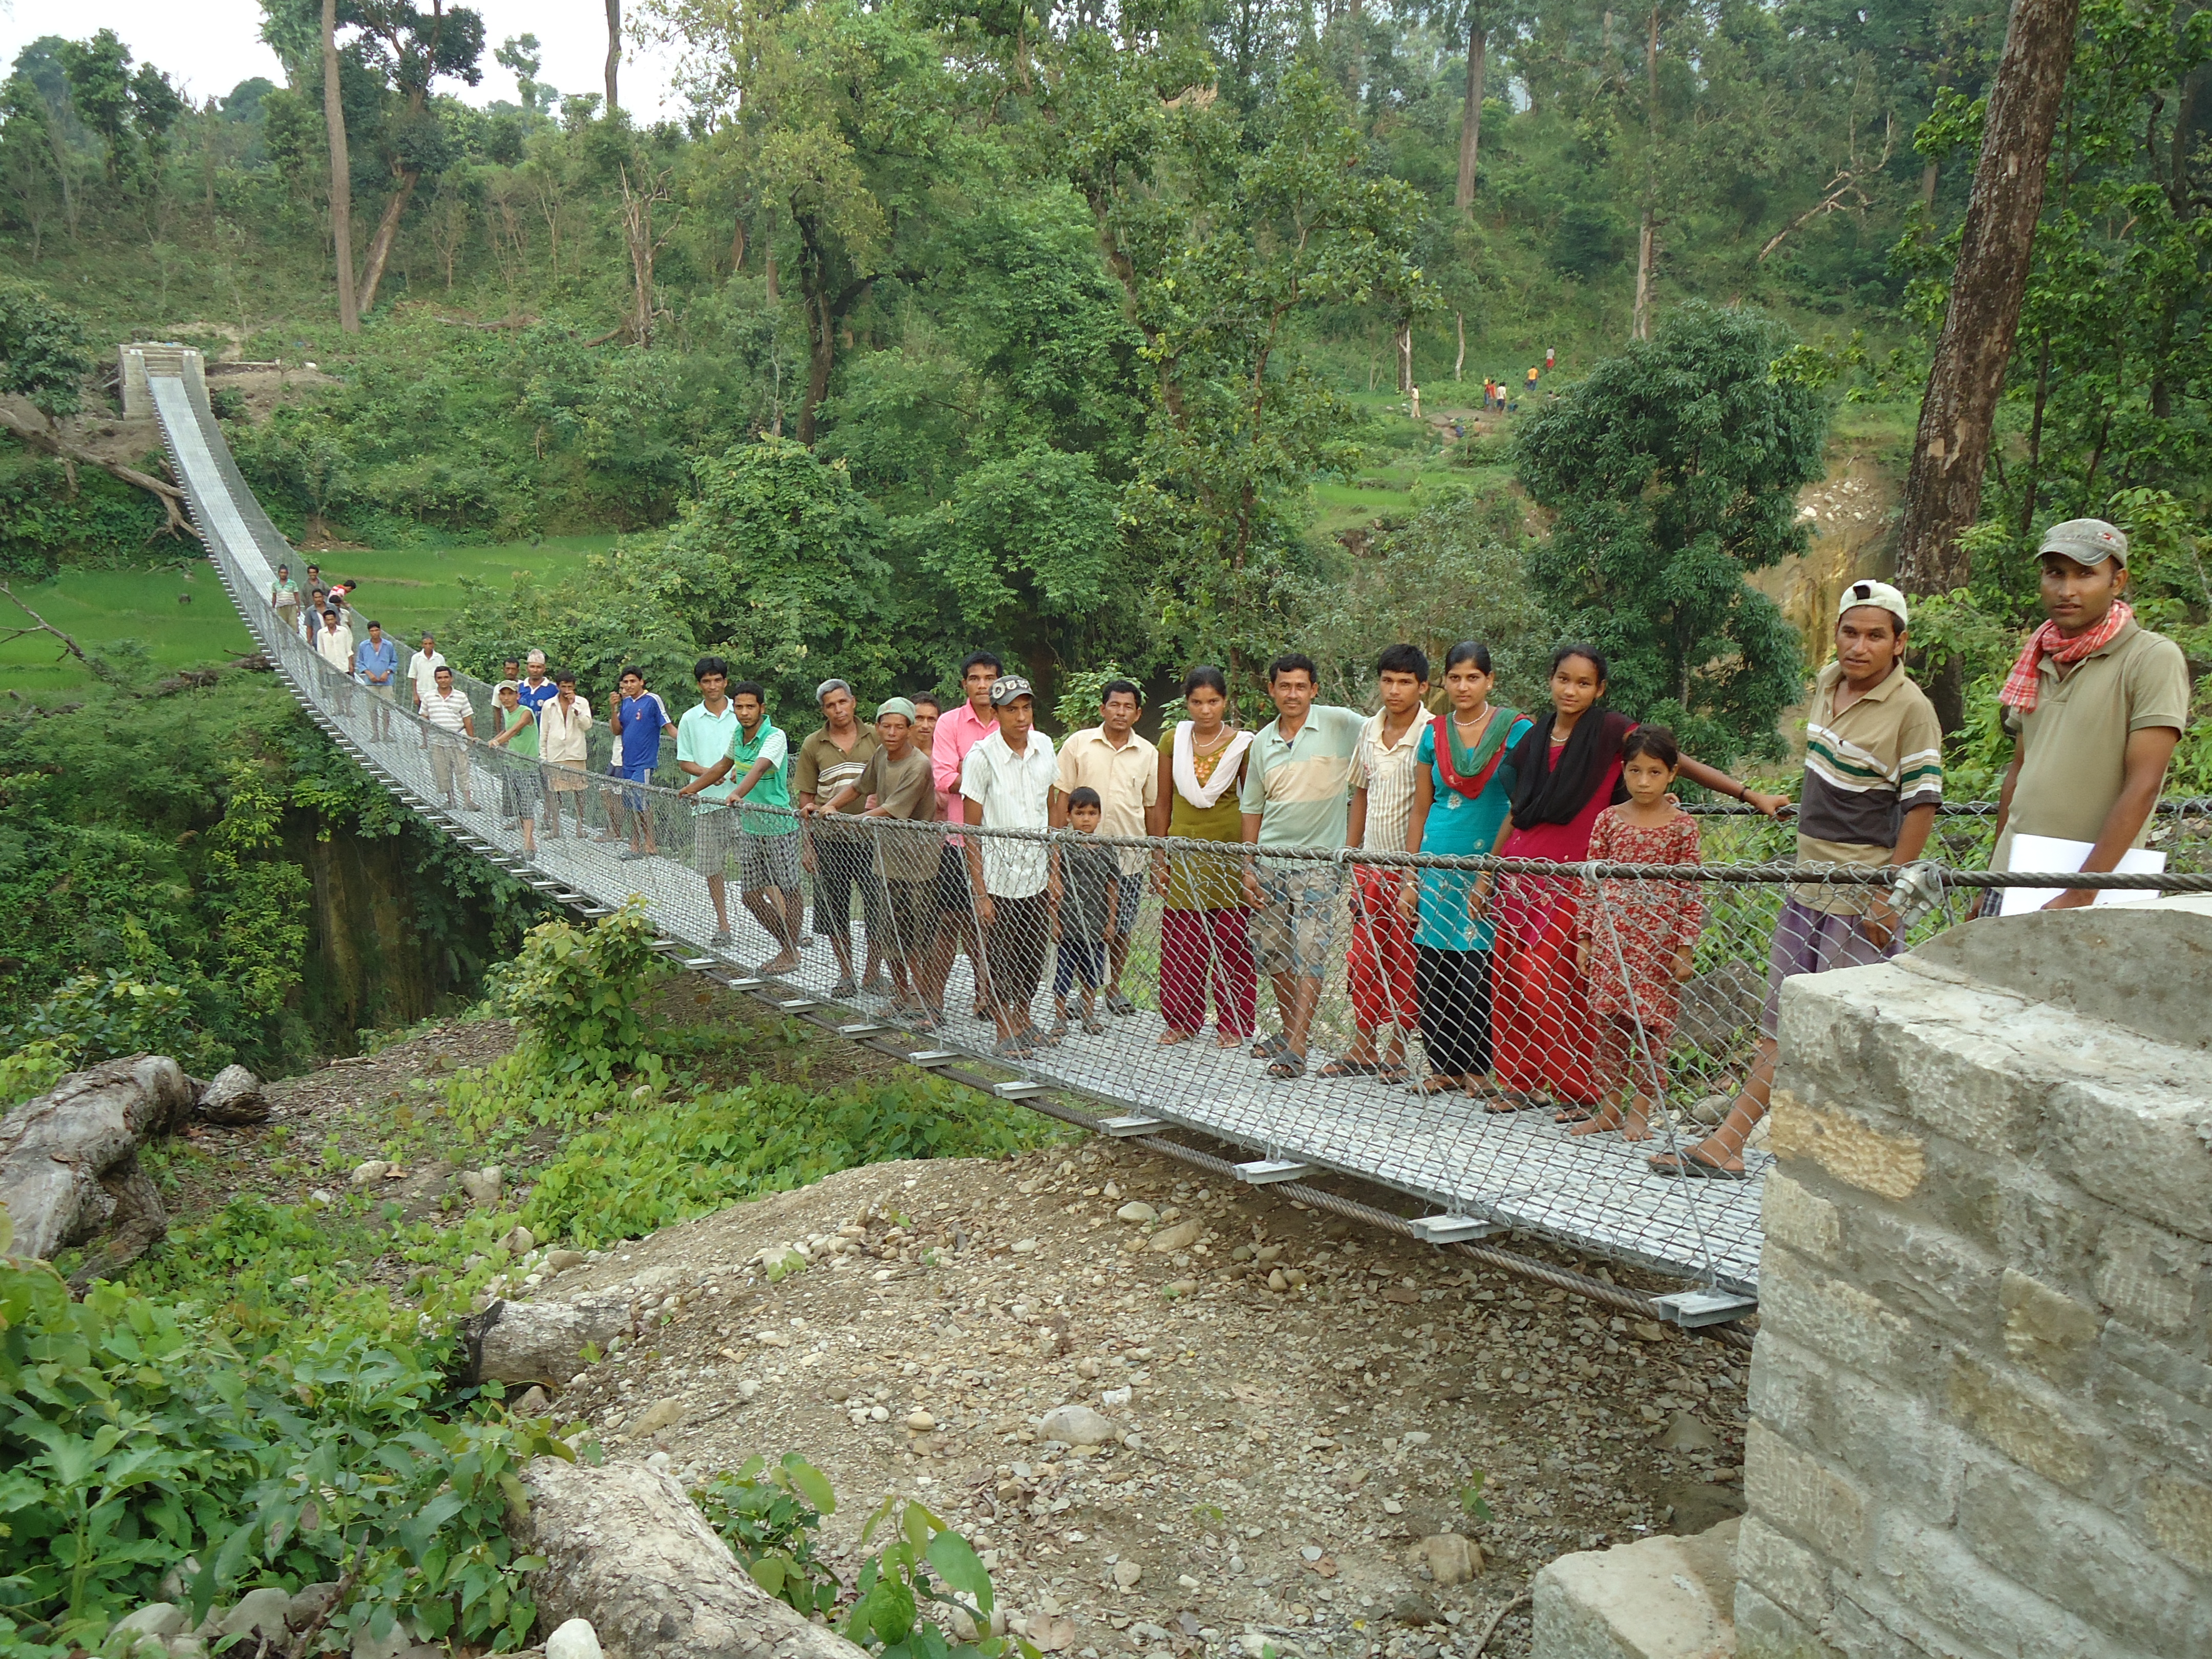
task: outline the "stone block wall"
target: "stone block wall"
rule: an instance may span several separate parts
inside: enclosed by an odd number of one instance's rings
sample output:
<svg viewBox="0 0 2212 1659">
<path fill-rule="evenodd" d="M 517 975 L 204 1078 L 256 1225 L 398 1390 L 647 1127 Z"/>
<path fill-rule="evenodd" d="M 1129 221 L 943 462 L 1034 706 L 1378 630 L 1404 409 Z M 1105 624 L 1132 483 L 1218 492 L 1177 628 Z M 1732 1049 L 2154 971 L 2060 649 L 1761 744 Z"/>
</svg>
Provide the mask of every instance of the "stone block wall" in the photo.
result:
<svg viewBox="0 0 2212 1659">
<path fill-rule="evenodd" d="M 2184 1659 L 2212 1655 L 2212 900 L 2192 899 L 1976 922 L 1893 964 L 1793 980 L 1785 992 L 1765 1226 L 1735 1607 L 1739 1651 L 1748 1659 Z"/>
</svg>

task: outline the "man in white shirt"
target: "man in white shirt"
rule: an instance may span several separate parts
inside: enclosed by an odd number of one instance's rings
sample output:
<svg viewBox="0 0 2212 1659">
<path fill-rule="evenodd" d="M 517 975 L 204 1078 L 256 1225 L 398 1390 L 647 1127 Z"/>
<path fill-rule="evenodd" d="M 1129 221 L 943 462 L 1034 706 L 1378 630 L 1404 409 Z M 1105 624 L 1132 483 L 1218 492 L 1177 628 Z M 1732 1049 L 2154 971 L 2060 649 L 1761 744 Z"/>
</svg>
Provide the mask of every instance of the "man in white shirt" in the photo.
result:
<svg viewBox="0 0 2212 1659">
<path fill-rule="evenodd" d="M 1086 786 L 1100 795 L 1103 813 L 1097 834 L 1116 837 L 1143 837 L 1146 833 L 1146 814 L 1158 802 L 1158 750 L 1133 730 L 1142 708 L 1140 689 L 1124 678 L 1109 681 L 1101 689 L 1101 724 L 1071 733 L 1060 750 L 1056 786 L 1062 797 Z M 1141 848 L 1119 849 L 1119 892 L 1114 909 L 1104 1002 L 1117 1017 L 1134 1014 L 1135 1006 L 1121 988 L 1134 927 L 1146 886 L 1151 855 Z"/>
<path fill-rule="evenodd" d="M 472 799 L 467 740 L 473 738 L 473 706 L 466 694 L 454 689 L 453 670 L 442 665 L 435 672 L 432 689 L 422 699 L 422 712 L 429 729 L 429 755 L 434 781 L 441 791 L 445 805 L 453 807 L 456 782 L 467 811 L 479 811 Z"/>
<path fill-rule="evenodd" d="M 1404 1036 L 1418 1026 L 1413 924 L 1400 913 L 1397 901 L 1406 872 L 1386 866 L 1359 865 L 1353 867 L 1352 939 L 1347 955 L 1347 980 L 1357 1036 L 1339 1060 L 1320 1068 L 1321 1077 L 1375 1076 L 1389 1084 L 1410 1081 L 1404 1065 Z M 1366 720 L 1353 759 L 1346 847 L 1379 852 L 1405 852 L 1413 799 L 1415 755 L 1425 724 L 1430 663 L 1418 647 L 1401 643 L 1385 649 L 1377 661 L 1378 690 L 1383 707 Z"/>
<path fill-rule="evenodd" d="M 427 630 L 422 635 L 420 649 L 409 657 L 404 674 L 413 690 L 414 708 L 418 716 L 422 714 L 425 699 L 436 690 L 435 674 L 437 669 L 447 665 L 447 661 L 436 649 L 433 635 Z M 423 740 L 427 748 L 428 733 L 425 732 Z"/>
<path fill-rule="evenodd" d="M 968 836 L 963 848 L 976 900 L 976 916 L 984 937 L 984 967 L 989 983 L 989 1002 L 1000 1036 L 993 1053 L 1002 1059 L 1024 1058 L 1054 1041 L 1038 1031 L 1030 1015 L 1050 941 L 1053 900 L 1050 848 L 1044 841 Z M 1050 740 L 1034 730 L 1034 696 L 1027 679 L 1008 675 L 993 682 L 989 696 L 1000 728 L 973 745 L 962 763 L 961 787 L 965 823 L 982 829 L 1042 832 L 1061 821 L 1063 797 L 1056 787 L 1057 764 Z"/>
<path fill-rule="evenodd" d="M 356 645 L 350 629 L 343 625 L 335 607 L 323 612 L 323 624 L 313 641 L 319 658 L 331 669 L 336 714 L 345 717 L 352 712 L 351 690 Z"/>
<path fill-rule="evenodd" d="M 584 839 L 587 754 L 592 717 L 587 701 L 576 695 L 574 672 L 563 668 L 554 678 L 557 693 L 539 711 L 540 754 L 547 789 L 548 836 L 559 838 L 563 800 L 572 805 L 577 822 L 576 836 Z"/>
</svg>

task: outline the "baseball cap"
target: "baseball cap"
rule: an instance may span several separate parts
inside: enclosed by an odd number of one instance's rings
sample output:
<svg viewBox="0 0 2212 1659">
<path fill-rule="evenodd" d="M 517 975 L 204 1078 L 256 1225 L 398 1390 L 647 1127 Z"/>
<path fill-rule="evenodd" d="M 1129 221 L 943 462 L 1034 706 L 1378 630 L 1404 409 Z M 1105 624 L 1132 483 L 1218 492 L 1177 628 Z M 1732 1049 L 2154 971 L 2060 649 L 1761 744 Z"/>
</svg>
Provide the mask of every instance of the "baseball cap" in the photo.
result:
<svg viewBox="0 0 2212 1659">
<path fill-rule="evenodd" d="M 1895 618 L 1901 630 L 1909 625 L 1909 612 L 1907 600 L 1900 590 L 1889 583 L 1869 580 L 1848 584 L 1840 596 L 1837 613 L 1839 617 L 1852 609 L 1868 606 L 1883 609 Z"/>
<path fill-rule="evenodd" d="M 878 712 L 878 719 L 890 715 L 900 715 L 912 722 L 917 716 L 917 708 L 914 702 L 902 696 L 894 696 L 884 701 L 879 707 Z"/>
<path fill-rule="evenodd" d="M 1006 707 L 1020 696 L 1033 696 L 1033 687 L 1025 678 L 1017 675 L 1002 677 L 994 682 L 991 688 L 990 700 L 994 708 Z"/>
<path fill-rule="evenodd" d="M 2039 555 L 2056 553 L 2090 568 L 2109 559 L 2124 569 L 2127 567 L 2128 539 L 2125 534 L 2107 521 L 2090 517 L 2062 521 L 2047 528 L 2038 550 Z"/>
</svg>

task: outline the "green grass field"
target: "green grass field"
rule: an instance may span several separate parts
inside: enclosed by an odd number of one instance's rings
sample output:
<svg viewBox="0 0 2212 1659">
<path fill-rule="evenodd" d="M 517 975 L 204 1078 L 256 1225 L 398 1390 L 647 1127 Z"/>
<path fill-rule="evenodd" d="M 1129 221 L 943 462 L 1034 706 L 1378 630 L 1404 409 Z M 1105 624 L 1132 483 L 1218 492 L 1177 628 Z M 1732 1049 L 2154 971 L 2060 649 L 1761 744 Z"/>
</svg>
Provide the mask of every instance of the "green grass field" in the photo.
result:
<svg viewBox="0 0 2212 1659">
<path fill-rule="evenodd" d="M 51 582 L 10 584 L 21 600 L 91 652 L 135 655 L 140 647 L 154 669 L 171 671 L 226 660 L 250 649 L 249 634 L 210 568 L 204 560 L 180 568 L 113 570 L 65 569 Z M 464 602 L 463 577 L 503 587 L 520 575 L 554 570 L 565 560 L 613 547 L 613 535 L 548 538 L 537 545 L 523 543 L 462 548 L 343 551 L 316 556 L 327 579 L 360 580 L 357 601 L 363 622 L 373 617 L 401 640 L 411 640 L 424 626 L 443 629 Z M 31 633 L 0 643 L 0 690 L 32 693 L 70 689 L 85 682 L 84 670 L 48 636 Z M 0 633 L 31 621 L 0 597 Z M 307 555 L 295 561 L 295 576 L 303 576 Z"/>
</svg>

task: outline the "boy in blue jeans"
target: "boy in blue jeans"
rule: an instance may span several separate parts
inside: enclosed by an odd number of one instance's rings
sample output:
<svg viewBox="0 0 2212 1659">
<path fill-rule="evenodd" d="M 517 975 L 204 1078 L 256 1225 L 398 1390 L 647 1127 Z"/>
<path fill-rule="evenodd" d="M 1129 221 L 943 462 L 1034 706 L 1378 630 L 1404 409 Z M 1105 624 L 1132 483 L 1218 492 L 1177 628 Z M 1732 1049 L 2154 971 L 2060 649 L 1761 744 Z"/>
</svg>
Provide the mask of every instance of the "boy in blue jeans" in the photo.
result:
<svg viewBox="0 0 2212 1659">
<path fill-rule="evenodd" d="M 1119 855 L 1115 848 L 1095 845 L 1060 845 L 1056 848 L 1059 903 L 1054 926 L 1058 943 L 1053 989 L 1055 1018 L 1050 1036 L 1063 1038 L 1069 1030 L 1067 994 L 1081 981 L 1081 1026 L 1087 1034 L 1102 1034 L 1104 1028 L 1096 1012 L 1097 992 L 1105 979 L 1108 942 L 1114 935 L 1120 896 Z M 1097 789 L 1086 786 L 1076 788 L 1066 797 L 1070 826 L 1080 836 L 1096 836 L 1103 818 L 1103 800 Z"/>
<path fill-rule="evenodd" d="M 616 856 L 625 861 L 652 856 L 657 853 L 652 814 L 644 785 L 650 784 L 658 765 L 662 737 L 675 735 L 675 728 L 659 696 L 646 690 L 641 668 L 626 666 L 619 678 L 620 700 L 612 717 L 622 763 L 620 775 L 626 785 L 622 796 L 630 844 Z"/>
</svg>

